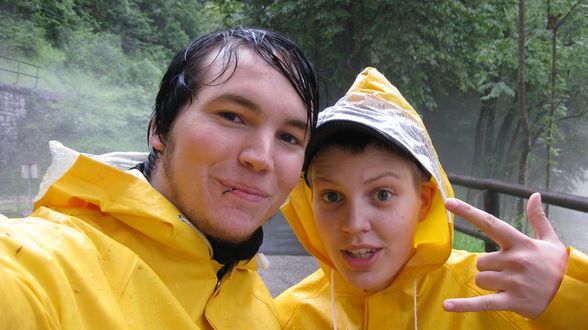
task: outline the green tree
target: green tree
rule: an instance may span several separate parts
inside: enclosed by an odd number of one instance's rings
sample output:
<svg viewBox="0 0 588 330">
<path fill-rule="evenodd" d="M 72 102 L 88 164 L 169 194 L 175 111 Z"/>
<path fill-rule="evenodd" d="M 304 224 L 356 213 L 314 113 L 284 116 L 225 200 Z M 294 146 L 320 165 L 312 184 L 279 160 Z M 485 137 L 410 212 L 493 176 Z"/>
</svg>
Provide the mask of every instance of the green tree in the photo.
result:
<svg viewBox="0 0 588 330">
<path fill-rule="evenodd" d="M 200 11 L 204 3 L 185 0 L 153 2 L 139 0 L 115 1 L 68 0 L 64 1 L 24 1 L 14 0 L 0 2 L 0 54 L 6 56 L 41 65 L 38 88 L 48 90 L 57 96 L 52 101 L 29 99 L 28 113 L 19 126 L 19 146 L 3 146 L 2 153 L 9 156 L 10 164 L 0 169 L 0 185 L 3 191 L 23 191 L 16 176 L 22 159 L 34 156 L 46 167 L 48 162 L 47 140 L 58 139 L 66 145 L 85 152 L 98 153 L 119 150 L 146 150 L 145 135 L 147 123 L 160 78 L 171 57 L 191 38 L 205 30 L 218 17 L 208 17 Z M 0 74 L 0 83 L 13 83 L 15 78 L 5 71 Z M 16 69 L 4 66 L 2 61 L 1 68 Z M 5 62 L 15 66 L 16 62 Z"/>
<path fill-rule="evenodd" d="M 374 66 L 384 73 L 423 115 L 448 170 L 516 182 L 521 171 L 518 165 L 524 126 L 516 107 L 521 87 L 517 85 L 518 54 L 517 37 L 518 7 L 512 0 L 485 1 L 481 0 L 400 1 L 304 0 L 221 0 L 213 1 L 165 0 L 157 3 L 143 0 L 98 0 L 34 1 L 8 0 L 0 3 L 0 52 L 43 65 L 43 79 L 40 87 L 77 95 L 54 109 L 54 118 L 76 118 L 76 126 L 65 123 L 48 126 L 55 132 L 92 132 L 84 139 L 71 141 L 77 148 L 103 150 L 137 139 L 129 136 L 117 141 L 110 138 L 119 130 L 130 130 L 132 125 L 143 126 L 137 120 L 149 112 L 158 81 L 170 57 L 190 39 L 201 32 L 240 25 L 283 31 L 299 44 L 319 70 L 322 77 L 322 107 L 331 104 L 341 96 L 359 71 L 367 66 Z M 541 186 L 549 179 L 552 189 L 569 190 L 574 180 L 581 178 L 588 162 L 588 154 L 579 152 L 587 138 L 585 114 L 588 110 L 587 7 L 578 0 L 546 0 L 526 2 L 524 84 L 529 124 L 530 152 L 528 159 L 528 185 Z M 549 22 L 564 20 L 565 24 L 559 25 L 555 44 Z M 113 121 L 96 122 L 100 112 L 110 115 Z M 554 43 L 557 57 L 553 56 Z"/>
<path fill-rule="evenodd" d="M 540 187 L 545 175 L 537 171 L 546 162 L 541 147 L 545 142 L 546 107 L 549 103 L 549 74 L 550 62 L 549 39 L 545 29 L 545 2 L 527 2 L 524 47 L 524 61 L 520 65 L 518 59 L 517 30 L 518 12 L 517 3 L 510 1 L 421 1 L 417 2 L 365 1 L 259 1 L 223 1 L 224 8 L 233 8 L 237 11 L 228 16 L 237 18 L 231 23 L 260 26 L 288 33 L 310 56 L 322 74 L 328 94 L 323 100 L 324 104 L 330 104 L 344 93 L 354 76 L 365 66 L 374 66 L 381 70 L 426 117 L 429 110 L 449 112 L 474 111 L 478 113 L 477 120 L 468 124 L 452 122 L 443 127 L 445 139 L 460 142 L 451 147 L 472 150 L 470 171 L 476 176 L 496 178 L 515 182 L 520 178 L 529 177 L 528 184 Z M 561 42 L 560 52 L 576 55 L 562 58 L 561 67 L 578 69 L 561 76 L 561 86 L 576 86 L 570 91 L 575 109 L 569 109 L 570 118 L 580 118 L 587 94 L 576 94 L 586 88 L 577 86 L 586 79 L 585 24 L 585 6 L 576 12 L 574 22 L 566 26 L 566 40 Z M 581 174 L 582 162 L 566 163 L 555 171 L 558 177 L 558 187 L 566 187 Z M 448 95 L 457 103 L 457 99 L 466 100 L 473 96 L 478 99 L 479 109 L 438 108 L 438 103 Z M 570 135 L 578 127 L 569 122 L 557 131 L 561 139 L 573 144 L 580 143 L 582 134 L 575 136 Z M 517 101 L 519 97 L 526 101 L 527 125 L 517 113 Z M 517 70 L 524 65 L 525 73 L 517 84 Z M 528 156 L 521 152 L 520 144 L 528 146 Z M 560 114 L 556 122 L 561 123 L 568 115 Z M 574 159 L 585 159 L 583 155 L 573 154 Z M 569 103 L 561 104 L 561 109 L 568 109 Z M 463 136 L 465 132 L 473 132 L 470 138 Z M 459 116 L 447 113 L 448 117 L 454 118 Z M 568 4 L 576 3 L 570 0 L 562 1 Z"/>
<path fill-rule="evenodd" d="M 548 191 L 551 187 L 551 170 L 554 164 L 552 158 L 553 154 L 554 126 L 556 110 L 561 107 L 565 107 L 565 102 L 566 92 L 562 90 L 561 81 L 559 81 L 558 66 L 558 35 L 560 30 L 564 26 L 571 15 L 574 15 L 580 3 L 580 0 L 576 1 L 567 8 L 560 2 L 547 0 L 547 28 L 551 33 L 551 68 L 550 77 L 549 108 L 545 135 L 546 151 L 545 187 Z M 563 108 L 560 112 L 566 112 Z M 557 6 L 561 8 L 553 8 Z"/>
</svg>

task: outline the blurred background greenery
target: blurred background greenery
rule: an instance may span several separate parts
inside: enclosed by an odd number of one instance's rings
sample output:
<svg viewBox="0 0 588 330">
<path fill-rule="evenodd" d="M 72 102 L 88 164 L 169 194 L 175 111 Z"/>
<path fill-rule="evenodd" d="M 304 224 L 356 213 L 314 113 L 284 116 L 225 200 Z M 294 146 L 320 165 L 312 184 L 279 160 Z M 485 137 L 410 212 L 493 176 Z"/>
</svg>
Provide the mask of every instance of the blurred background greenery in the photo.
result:
<svg viewBox="0 0 588 330">
<path fill-rule="evenodd" d="M 342 95 L 358 73 L 366 66 L 376 67 L 390 79 L 423 117 L 447 172 L 517 182 L 522 131 L 517 106 L 517 46 L 518 2 L 513 0 L 363 1 L 341 0 L 277 0 L 225 1 L 166 0 L 162 1 L 128 0 L 119 1 L 105 0 L 1 0 L 0 5 L 0 69 L 15 70 L 15 59 L 40 66 L 39 81 L 21 78 L 16 85 L 50 95 L 50 101 L 41 97 L 29 103 L 27 115 L 19 123 L 18 144 L 0 144 L 5 161 L 0 170 L 0 213 L 15 215 L 29 202 L 14 197 L 26 195 L 27 183 L 20 176 L 20 165 L 34 158 L 43 173 L 49 163 L 48 140 L 58 140 L 67 146 L 83 152 L 98 153 L 113 151 L 147 151 L 146 127 L 160 79 L 171 57 L 191 39 L 201 33 L 233 26 L 259 27 L 283 32 L 292 38 L 310 58 L 321 74 L 322 107 L 330 105 Z M 588 4 L 579 0 L 527 0 L 525 31 L 526 35 L 525 81 L 531 143 L 528 170 L 529 186 L 545 189 L 549 177 L 551 190 L 573 192 L 576 184 L 583 181 L 588 165 L 588 153 L 584 152 L 588 135 L 587 124 L 588 100 Z M 15 84 L 15 74 L 0 70 L 0 84 Z M 457 195 L 475 203 L 479 197 L 457 187 Z M 504 214 L 516 217 L 512 203 L 503 203 Z"/>
</svg>

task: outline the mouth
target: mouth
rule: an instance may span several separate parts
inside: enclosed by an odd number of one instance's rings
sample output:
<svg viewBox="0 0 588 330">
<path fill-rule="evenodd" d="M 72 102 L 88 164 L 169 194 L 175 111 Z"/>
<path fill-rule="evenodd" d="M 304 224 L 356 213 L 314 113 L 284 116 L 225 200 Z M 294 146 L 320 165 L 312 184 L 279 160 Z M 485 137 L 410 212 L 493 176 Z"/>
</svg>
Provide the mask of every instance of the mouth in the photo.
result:
<svg viewBox="0 0 588 330">
<path fill-rule="evenodd" d="M 257 202 L 266 199 L 269 195 L 258 189 L 241 185 L 229 183 L 221 183 L 222 187 L 221 195 L 233 195 L 241 198 L 251 202 Z"/>
<path fill-rule="evenodd" d="M 224 194 L 235 190 L 238 188 L 230 188 L 222 192 L 222 195 L 224 195 Z"/>
<path fill-rule="evenodd" d="M 364 259 L 370 258 L 377 250 L 378 249 L 364 248 L 359 248 L 361 249 L 344 250 L 344 253 L 351 257 L 355 258 Z"/>
</svg>

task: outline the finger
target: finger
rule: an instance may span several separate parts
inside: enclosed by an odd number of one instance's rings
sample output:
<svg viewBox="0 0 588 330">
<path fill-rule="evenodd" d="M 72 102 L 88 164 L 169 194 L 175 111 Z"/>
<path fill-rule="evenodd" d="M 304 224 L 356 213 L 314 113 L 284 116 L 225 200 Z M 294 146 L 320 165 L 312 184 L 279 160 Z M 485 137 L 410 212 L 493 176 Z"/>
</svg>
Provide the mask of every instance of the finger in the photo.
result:
<svg viewBox="0 0 588 330">
<path fill-rule="evenodd" d="M 503 249 L 507 249 L 511 247 L 526 236 L 505 222 L 491 215 L 464 202 L 454 198 L 448 198 L 445 203 L 446 208 L 450 211 L 466 220 L 482 230 L 485 233 Z"/>
<path fill-rule="evenodd" d="M 476 261 L 476 268 L 480 271 L 498 271 L 504 268 L 504 251 L 495 251 L 497 252 L 492 252 L 484 254 L 479 255 Z"/>
<path fill-rule="evenodd" d="M 453 312 L 468 312 L 493 311 L 508 310 L 507 301 L 506 303 L 507 297 L 505 293 L 500 292 L 481 296 L 466 298 L 462 298 L 448 299 L 443 302 L 443 306 L 446 311 Z"/>
<path fill-rule="evenodd" d="M 534 231 L 536 238 L 542 240 L 559 243 L 560 241 L 558 237 L 546 216 L 543 209 L 541 201 L 541 196 L 539 193 L 535 193 L 530 196 L 527 205 L 527 212 L 529 221 Z"/>
<path fill-rule="evenodd" d="M 484 271 L 477 274 L 475 280 L 476 285 L 480 288 L 490 291 L 504 291 L 508 288 L 508 284 L 503 278 L 501 273 L 497 271 Z"/>
</svg>

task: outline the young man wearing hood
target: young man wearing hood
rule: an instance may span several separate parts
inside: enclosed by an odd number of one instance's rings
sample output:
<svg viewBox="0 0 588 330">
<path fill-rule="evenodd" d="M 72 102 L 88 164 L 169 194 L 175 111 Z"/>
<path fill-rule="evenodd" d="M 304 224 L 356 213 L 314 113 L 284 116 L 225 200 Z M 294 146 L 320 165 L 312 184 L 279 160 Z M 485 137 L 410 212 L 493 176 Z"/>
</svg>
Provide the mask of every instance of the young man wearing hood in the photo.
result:
<svg viewBox="0 0 588 330">
<path fill-rule="evenodd" d="M 152 147 L 148 161 L 129 171 L 120 170 L 53 143 L 54 159 L 31 215 L 24 219 L 0 220 L 0 329 L 277 329 L 279 324 L 273 300 L 258 274 L 256 254 L 263 238 L 261 225 L 276 212 L 298 180 L 310 131 L 315 124 L 318 99 L 315 72 L 300 50 L 287 38 L 279 34 L 261 30 L 241 28 L 207 34 L 193 40 L 175 56 L 162 80 L 147 136 Z"/>
<path fill-rule="evenodd" d="M 321 269 L 280 295 L 276 300 L 282 325 L 286 329 L 323 329 L 332 328 L 355 329 L 497 329 L 545 327 L 551 329 L 575 329 L 588 324 L 588 257 L 572 248 L 565 250 L 541 210 L 540 195 L 534 194 L 528 202 L 528 214 L 538 239 L 531 239 L 503 222 L 453 198 L 452 188 L 442 168 L 427 132 L 419 116 L 393 85 L 375 69 L 368 68 L 359 75 L 348 93 L 333 106 L 320 113 L 317 127 L 306 151 L 305 176 L 291 194 L 283 212 L 306 249 L 318 259 Z M 489 234 L 503 250 L 485 255 L 452 250 L 453 217 L 450 211 L 464 217 Z"/>
</svg>

